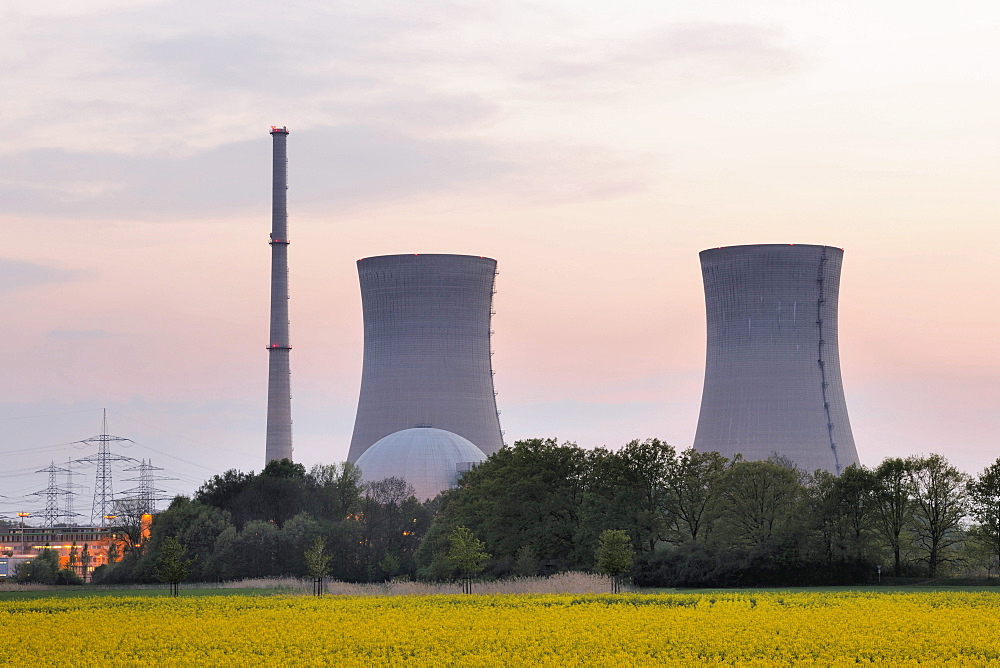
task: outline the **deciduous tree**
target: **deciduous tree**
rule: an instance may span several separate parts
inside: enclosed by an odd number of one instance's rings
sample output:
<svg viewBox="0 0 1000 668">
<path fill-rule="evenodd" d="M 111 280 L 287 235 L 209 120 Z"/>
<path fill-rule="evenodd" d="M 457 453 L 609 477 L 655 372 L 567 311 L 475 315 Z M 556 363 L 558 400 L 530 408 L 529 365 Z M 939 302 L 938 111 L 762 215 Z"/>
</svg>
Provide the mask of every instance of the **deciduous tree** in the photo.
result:
<svg viewBox="0 0 1000 668">
<path fill-rule="evenodd" d="M 908 459 L 908 471 L 913 490 L 916 544 L 921 553 L 918 560 L 927 563 L 929 577 L 937 577 L 941 566 L 953 561 L 952 550 L 962 539 L 961 523 L 967 512 L 967 501 L 966 497 L 968 477 L 936 453 L 926 457 Z"/>
<path fill-rule="evenodd" d="M 329 564 L 333 557 L 325 552 L 326 546 L 326 539 L 323 537 L 316 537 L 311 547 L 305 551 L 304 558 L 308 573 L 313 581 L 313 591 L 314 595 L 319 596 L 323 594 L 323 579 L 329 571 Z"/>
<path fill-rule="evenodd" d="M 901 536 L 910 522 L 913 511 L 913 482 L 909 472 L 909 463 L 901 458 L 886 458 L 874 471 L 874 498 L 878 529 L 894 556 L 893 575 L 898 578 L 901 574 L 901 555 L 902 549 Z"/>
<path fill-rule="evenodd" d="M 974 533 L 975 539 L 984 545 L 991 555 L 990 563 L 1000 563 L 1000 458 L 988 467 L 977 477 L 968 482 L 967 490 L 971 514 L 975 522 Z"/>
<path fill-rule="evenodd" d="M 463 589 L 465 594 L 472 594 L 471 578 L 482 571 L 486 562 L 490 559 L 490 554 L 485 552 L 485 545 L 467 527 L 459 526 L 450 534 L 449 539 L 450 548 L 448 554 L 448 559 L 451 564 L 460 571 L 463 577 Z"/>
<path fill-rule="evenodd" d="M 624 530 L 604 530 L 600 536 L 596 552 L 596 562 L 599 570 L 609 576 L 612 582 L 612 593 L 619 593 L 621 588 L 620 577 L 632 564 L 635 554 L 628 535 Z"/>
<path fill-rule="evenodd" d="M 848 548 L 857 560 L 863 560 L 871 556 L 871 535 L 874 530 L 875 512 L 875 477 L 873 472 L 865 467 L 852 464 L 843 470 L 836 479 L 834 485 L 838 508 L 846 525 Z"/>
<path fill-rule="evenodd" d="M 721 526 L 730 542 L 742 545 L 752 550 L 771 545 L 787 531 L 796 515 L 800 498 L 799 472 L 769 461 L 737 461 L 725 473 L 720 480 Z"/>
<path fill-rule="evenodd" d="M 681 452 L 669 465 L 666 477 L 666 515 L 671 521 L 675 540 L 679 542 L 703 540 L 706 533 L 706 527 L 714 516 L 715 505 L 720 489 L 720 482 L 728 464 L 728 460 L 717 452 L 699 452 L 689 448 Z"/>
<path fill-rule="evenodd" d="M 534 546 L 542 563 L 565 567 L 590 565 L 593 557 L 593 542 L 587 553 L 577 547 L 582 527 L 581 508 L 588 481 L 588 458 L 585 451 L 573 444 L 558 444 L 555 439 L 528 439 L 494 453 L 482 464 L 462 476 L 460 487 L 445 494 L 442 511 L 448 524 L 468 527 L 484 540 L 496 556 L 512 560 L 520 546 L 527 544 Z"/>
<path fill-rule="evenodd" d="M 175 597 L 179 595 L 179 583 L 189 577 L 192 560 L 183 558 L 184 548 L 174 536 L 164 538 L 160 551 L 160 558 L 156 570 L 156 575 L 159 580 L 170 585 L 171 595 Z"/>
</svg>

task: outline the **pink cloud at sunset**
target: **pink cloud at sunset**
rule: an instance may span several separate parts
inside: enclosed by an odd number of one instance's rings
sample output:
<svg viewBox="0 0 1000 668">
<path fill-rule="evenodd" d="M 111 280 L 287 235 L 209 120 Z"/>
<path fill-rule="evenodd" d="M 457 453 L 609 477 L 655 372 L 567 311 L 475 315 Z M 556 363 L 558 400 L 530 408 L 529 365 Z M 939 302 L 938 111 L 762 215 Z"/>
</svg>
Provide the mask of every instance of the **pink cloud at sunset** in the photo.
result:
<svg viewBox="0 0 1000 668">
<path fill-rule="evenodd" d="M 821 8 L 774 2 L 570 3 L 344 3 L 322 9 L 299 4 L 277 13 L 264 3 L 106 2 L 10 10 L 0 47 L 7 133 L 0 144 L 0 220 L 9 236 L 0 257 L 0 297 L 9 335 L 0 400 L 0 447 L 12 471 L 32 471 L 77 452 L 63 445 L 98 433 L 101 407 L 108 407 L 112 432 L 138 440 L 135 451 L 185 476 L 171 490 L 189 492 L 214 471 L 262 468 L 265 407 L 271 124 L 288 125 L 293 437 L 296 457 L 308 465 L 346 458 L 360 383 L 362 338 L 356 259 L 392 252 L 485 254 L 499 261 L 494 367 L 506 441 L 548 435 L 591 447 L 656 436 L 684 448 L 694 439 L 704 370 L 705 318 L 698 252 L 706 248 L 753 243 L 812 243 L 846 248 L 840 299 L 840 348 L 847 401 L 861 460 L 869 466 L 888 456 L 937 451 L 971 473 L 997 458 L 1000 314 L 997 262 L 1000 161 L 997 136 L 1000 9 L 980 1 L 949 12 L 852 2 Z"/>
</svg>

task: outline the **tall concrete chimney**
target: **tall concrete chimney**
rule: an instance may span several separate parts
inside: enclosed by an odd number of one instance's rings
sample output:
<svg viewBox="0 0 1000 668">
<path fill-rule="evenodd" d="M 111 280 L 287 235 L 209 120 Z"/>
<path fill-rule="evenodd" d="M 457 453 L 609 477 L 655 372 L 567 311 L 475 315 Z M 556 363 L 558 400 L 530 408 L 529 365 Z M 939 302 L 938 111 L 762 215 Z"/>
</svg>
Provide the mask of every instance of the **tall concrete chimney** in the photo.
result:
<svg viewBox="0 0 1000 668">
<path fill-rule="evenodd" d="M 286 458 L 292 459 L 290 368 L 289 316 L 288 309 L 289 293 L 288 289 L 287 182 L 287 128 L 272 126 L 270 133 L 273 139 L 272 229 L 269 242 L 272 250 L 270 323 L 268 395 L 265 463 Z"/>
</svg>

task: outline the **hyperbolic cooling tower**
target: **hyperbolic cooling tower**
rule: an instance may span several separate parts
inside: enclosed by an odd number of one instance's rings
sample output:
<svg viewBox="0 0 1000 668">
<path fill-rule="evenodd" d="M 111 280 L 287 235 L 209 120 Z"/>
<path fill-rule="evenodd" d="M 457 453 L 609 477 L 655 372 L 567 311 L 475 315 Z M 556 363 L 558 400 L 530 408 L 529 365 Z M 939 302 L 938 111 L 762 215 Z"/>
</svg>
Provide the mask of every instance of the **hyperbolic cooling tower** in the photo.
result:
<svg viewBox="0 0 1000 668">
<path fill-rule="evenodd" d="M 288 269 L 287 250 L 289 241 L 287 235 L 287 129 L 272 126 L 270 133 L 273 138 L 272 225 L 269 243 L 272 249 L 270 319 L 268 395 L 265 463 L 272 460 L 292 457 L 290 366 Z"/>
<path fill-rule="evenodd" d="M 395 432 L 416 427 L 429 427 L 450 431 L 472 442 L 488 456 L 503 447 L 494 391 L 490 339 L 496 260 L 484 257 L 442 254 L 409 254 L 366 258 L 358 261 L 364 324 L 364 359 L 358 410 L 348 460 L 353 463 L 376 441 Z"/>
<path fill-rule="evenodd" d="M 838 344 L 838 297 L 843 250 L 826 246 L 765 244 L 708 249 L 700 253 L 706 300 L 707 328 L 707 357 L 703 397 L 694 448 L 701 451 L 717 451 L 729 458 L 740 452 L 747 460 L 762 460 L 775 454 L 787 456 L 799 468 L 810 472 L 820 468 L 839 474 L 844 468 L 859 461 L 849 421 L 842 383 Z"/>
</svg>

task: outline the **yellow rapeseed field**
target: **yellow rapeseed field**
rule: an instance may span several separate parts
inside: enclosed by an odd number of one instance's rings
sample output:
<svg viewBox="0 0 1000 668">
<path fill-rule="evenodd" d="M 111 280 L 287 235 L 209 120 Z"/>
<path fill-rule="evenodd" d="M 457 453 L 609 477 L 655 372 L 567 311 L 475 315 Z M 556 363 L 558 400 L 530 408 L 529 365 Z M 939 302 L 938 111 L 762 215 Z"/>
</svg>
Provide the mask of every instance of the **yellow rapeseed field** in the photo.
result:
<svg viewBox="0 0 1000 668">
<path fill-rule="evenodd" d="M 507 665 L 606 666 L 716 664 L 733 665 L 842 665 L 868 663 L 895 665 L 983 665 L 1000 663 L 1000 595 L 992 593 L 715 593 L 687 594 L 431 596 L 360 597 L 246 596 L 48 598 L 0 603 L 0 665 L 34 666 L 205 665 L 299 666 L 326 665 L 503 666 Z"/>
</svg>

